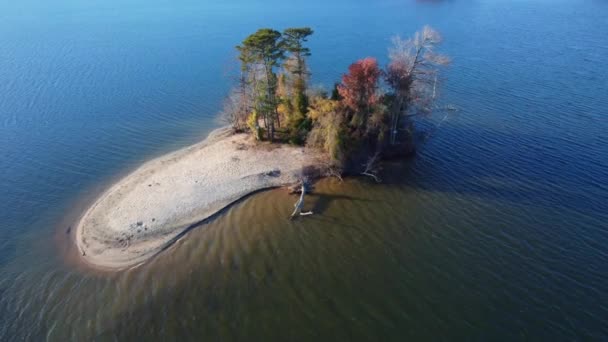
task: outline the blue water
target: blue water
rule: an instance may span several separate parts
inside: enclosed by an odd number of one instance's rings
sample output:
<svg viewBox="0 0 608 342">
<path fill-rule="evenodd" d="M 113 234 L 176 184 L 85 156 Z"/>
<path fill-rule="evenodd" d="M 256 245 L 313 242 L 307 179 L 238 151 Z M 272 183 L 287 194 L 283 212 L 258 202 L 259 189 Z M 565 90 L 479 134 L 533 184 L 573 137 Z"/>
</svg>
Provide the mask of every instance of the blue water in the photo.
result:
<svg viewBox="0 0 608 342">
<path fill-rule="evenodd" d="M 608 240 L 608 2 L 596 0 L 548 1 L 309 1 L 305 3 L 238 1 L 222 4 L 199 1 L 152 1 L 25 1 L 0 5 L 0 340 L 176 338 L 223 340 L 334 340 L 473 339 L 478 340 L 607 339 Z M 205 227 L 194 231 L 178 246 L 140 269 L 109 275 L 87 271 L 66 260 L 72 221 L 107 185 L 150 158 L 193 143 L 221 124 L 216 117 L 236 70 L 234 46 L 259 27 L 312 26 L 316 33 L 310 41 L 312 84 L 329 89 L 353 60 L 372 55 L 384 64 L 391 35 L 410 35 L 427 23 L 444 35 L 442 51 L 454 59 L 445 74 L 440 101 L 460 108 L 449 116 L 437 115 L 418 124 L 426 138 L 414 160 L 385 166 L 384 184 L 377 185 L 358 179 L 322 182 L 313 201 L 316 217 L 294 223 L 284 221 L 293 199 L 275 191 L 253 196 Z"/>
</svg>

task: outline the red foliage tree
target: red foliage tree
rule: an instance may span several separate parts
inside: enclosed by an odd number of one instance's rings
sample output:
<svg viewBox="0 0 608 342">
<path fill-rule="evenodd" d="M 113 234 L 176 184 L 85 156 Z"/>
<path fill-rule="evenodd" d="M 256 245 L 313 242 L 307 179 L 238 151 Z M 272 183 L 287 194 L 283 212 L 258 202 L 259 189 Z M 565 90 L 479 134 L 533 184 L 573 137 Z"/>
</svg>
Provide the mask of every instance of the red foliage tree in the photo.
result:
<svg viewBox="0 0 608 342">
<path fill-rule="evenodd" d="M 338 87 L 338 92 L 342 98 L 342 102 L 356 113 L 363 114 L 369 114 L 373 105 L 377 103 L 378 97 L 376 93 L 378 86 L 378 82 L 382 73 L 375 58 L 368 57 L 354 63 L 349 66 L 349 72 L 342 77 L 342 82 Z"/>
</svg>

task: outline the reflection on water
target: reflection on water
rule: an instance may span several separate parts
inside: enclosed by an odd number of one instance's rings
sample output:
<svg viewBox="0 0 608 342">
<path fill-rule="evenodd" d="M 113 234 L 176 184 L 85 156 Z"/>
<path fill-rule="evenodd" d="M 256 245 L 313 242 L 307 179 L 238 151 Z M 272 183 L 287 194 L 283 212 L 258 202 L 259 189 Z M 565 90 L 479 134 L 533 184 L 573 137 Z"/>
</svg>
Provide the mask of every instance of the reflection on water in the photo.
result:
<svg viewBox="0 0 608 342">
<path fill-rule="evenodd" d="M 0 122 L 0 340 L 180 339 L 235 340 L 321 340 L 606 339 L 608 308 L 601 302 L 608 289 L 608 200 L 608 120 L 604 117 L 608 98 L 603 88 L 608 48 L 604 2 L 513 2 L 499 1 L 458 2 L 378 1 L 304 5 L 293 21 L 313 26 L 317 34 L 311 41 L 313 81 L 331 84 L 352 60 L 367 55 L 384 56 L 391 34 L 408 34 L 428 22 L 446 34 L 445 52 L 455 58 L 442 98 L 462 109 L 448 118 L 436 132 L 432 128 L 441 118 L 432 118 L 419 125 L 429 135 L 415 159 L 385 165 L 382 185 L 360 178 L 321 180 L 305 204 L 315 215 L 288 221 L 295 198 L 279 188 L 246 198 L 209 223 L 190 231 L 183 239 L 150 262 L 132 270 L 115 273 L 94 272 L 74 262 L 70 241 L 74 220 L 107 185 L 148 158 L 194 142 L 216 125 L 212 120 L 228 84 L 220 70 L 240 38 L 259 26 L 289 27 L 282 5 L 267 9 L 244 4 L 228 6 L 189 2 L 178 7 L 153 1 L 143 6 L 128 5 L 119 12 L 110 5 L 66 3 L 54 8 L 2 4 L 0 27 L 0 79 Z M 363 29 L 354 32 L 353 21 Z"/>
</svg>

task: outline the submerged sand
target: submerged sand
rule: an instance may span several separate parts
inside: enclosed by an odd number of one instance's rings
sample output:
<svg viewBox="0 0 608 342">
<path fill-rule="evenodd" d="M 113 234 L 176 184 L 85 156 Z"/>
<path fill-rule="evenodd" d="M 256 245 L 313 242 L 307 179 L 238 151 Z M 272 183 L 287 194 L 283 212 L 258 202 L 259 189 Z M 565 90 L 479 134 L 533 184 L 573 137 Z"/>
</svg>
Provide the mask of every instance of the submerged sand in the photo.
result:
<svg viewBox="0 0 608 342">
<path fill-rule="evenodd" d="M 87 263 L 103 268 L 120 269 L 138 265 L 161 251 L 177 239 L 186 230 L 248 194 L 262 189 L 286 185 L 297 181 L 304 167 L 318 163 L 316 154 L 303 148 L 284 145 L 256 144 L 248 134 L 231 134 L 229 129 L 217 129 L 203 142 L 147 162 L 132 173 L 112 186 L 86 211 L 77 226 L 76 242 L 82 256 Z"/>
</svg>

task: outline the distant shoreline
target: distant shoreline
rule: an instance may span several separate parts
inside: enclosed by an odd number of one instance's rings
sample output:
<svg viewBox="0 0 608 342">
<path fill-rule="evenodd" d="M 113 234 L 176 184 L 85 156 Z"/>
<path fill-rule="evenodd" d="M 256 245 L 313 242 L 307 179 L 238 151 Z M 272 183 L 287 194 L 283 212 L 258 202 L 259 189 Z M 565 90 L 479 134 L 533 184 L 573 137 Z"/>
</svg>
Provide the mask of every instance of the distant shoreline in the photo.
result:
<svg viewBox="0 0 608 342">
<path fill-rule="evenodd" d="M 229 128 L 220 128 L 210 133 L 206 139 L 193 145 L 148 161 L 107 189 L 84 213 L 76 226 L 75 239 L 80 256 L 86 264 L 102 269 L 119 270 L 139 265 L 168 247 L 192 226 L 200 223 L 243 197 L 260 190 L 292 184 L 297 181 L 303 168 L 318 165 L 322 157 L 320 153 L 300 147 L 264 143 L 258 144 L 248 134 L 233 134 Z"/>
</svg>

